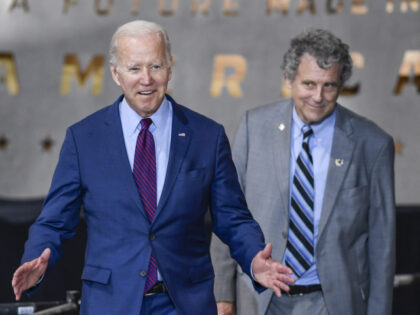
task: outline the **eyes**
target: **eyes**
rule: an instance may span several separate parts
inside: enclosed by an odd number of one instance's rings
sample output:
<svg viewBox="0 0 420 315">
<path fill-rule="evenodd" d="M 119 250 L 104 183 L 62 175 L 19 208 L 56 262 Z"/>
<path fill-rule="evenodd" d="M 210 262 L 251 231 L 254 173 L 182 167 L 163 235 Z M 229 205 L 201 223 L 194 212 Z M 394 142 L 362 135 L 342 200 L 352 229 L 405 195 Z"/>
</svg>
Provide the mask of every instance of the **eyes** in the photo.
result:
<svg viewBox="0 0 420 315">
<path fill-rule="evenodd" d="M 323 84 L 323 89 L 328 92 L 329 91 L 331 91 L 332 92 L 337 90 L 338 86 L 339 85 L 335 82 L 327 82 Z M 312 89 L 316 89 L 316 83 L 312 81 L 308 80 L 304 80 L 306 81 L 302 81 L 303 86 L 307 89 L 311 90 Z"/>
<path fill-rule="evenodd" d="M 156 73 L 164 69 L 165 67 L 161 64 L 155 63 L 157 64 L 152 64 L 145 67 L 148 69 L 149 73 Z M 128 72 L 132 74 L 135 74 L 143 71 L 144 66 L 135 65 L 133 66 L 128 67 Z"/>
</svg>

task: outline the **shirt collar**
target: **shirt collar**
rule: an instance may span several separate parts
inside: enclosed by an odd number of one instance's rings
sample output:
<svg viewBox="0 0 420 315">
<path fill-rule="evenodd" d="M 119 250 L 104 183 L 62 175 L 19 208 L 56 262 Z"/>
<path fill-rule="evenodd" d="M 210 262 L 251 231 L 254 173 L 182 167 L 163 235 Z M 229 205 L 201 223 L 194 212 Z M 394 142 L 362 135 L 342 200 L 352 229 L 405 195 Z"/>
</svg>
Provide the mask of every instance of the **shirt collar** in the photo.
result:
<svg viewBox="0 0 420 315">
<path fill-rule="evenodd" d="M 327 136 L 329 131 L 333 130 L 335 125 L 336 117 L 336 107 L 332 113 L 326 118 L 319 123 L 310 125 L 311 129 L 312 127 L 314 137 L 320 140 L 326 136 Z M 302 136 L 302 128 L 305 124 L 297 114 L 295 106 L 293 106 L 293 112 L 292 117 L 293 123 L 293 127 L 292 132 L 294 140 L 295 139 Z"/>
<path fill-rule="evenodd" d="M 120 104 L 121 114 L 124 119 L 126 125 L 126 129 L 131 134 L 138 132 L 141 128 L 140 122 L 143 118 L 135 111 L 131 108 L 127 102 L 125 96 Z M 152 133 L 156 129 L 161 128 L 165 121 L 165 117 L 170 114 L 170 103 L 165 96 L 160 106 L 156 112 L 149 117 L 153 122 L 149 128 Z"/>
</svg>

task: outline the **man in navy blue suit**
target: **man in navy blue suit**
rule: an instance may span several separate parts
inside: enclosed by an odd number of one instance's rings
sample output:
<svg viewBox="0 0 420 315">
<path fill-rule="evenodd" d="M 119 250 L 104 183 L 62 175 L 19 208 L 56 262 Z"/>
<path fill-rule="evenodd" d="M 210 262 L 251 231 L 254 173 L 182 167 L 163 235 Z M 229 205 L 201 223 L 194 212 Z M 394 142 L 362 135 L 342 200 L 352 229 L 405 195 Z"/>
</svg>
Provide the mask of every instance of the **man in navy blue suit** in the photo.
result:
<svg viewBox="0 0 420 315">
<path fill-rule="evenodd" d="M 83 205 L 87 222 L 88 236 L 83 277 L 81 314 L 166 314 L 217 314 L 213 290 L 214 274 L 209 252 L 209 243 L 205 228 L 205 212 L 211 210 L 213 230 L 231 249 L 231 253 L 245 272 L 252 277 L 256 290 L 272 289 L 280 297 L 280 290 L 288 290 L 286 282 L 293 283 L 290 269 L 271 259 L 271 244 L 265 245 L 262 231 L 250 214 L 239 185 L 228 142 L 223 127 L 215 122 L 178 104 L 165 93 L 172 74 L 170 44 L 165 30 L 157 24 L 145 21 L 134 21 L 121 26 L 114 34 L 110 47 L 110 68 L 114 80 L 124 93 L 115 103 L 97 112 L 68 128 L 51 186 L 41 214 L 31 227 L 21 265 L 14 274 L 12 284 L 18 301 L 22 292 L 37 285 L 45 273 L 60 258 L 62 241 L 73 236 L 79 219 L 79 208 Z"/>
</svg>

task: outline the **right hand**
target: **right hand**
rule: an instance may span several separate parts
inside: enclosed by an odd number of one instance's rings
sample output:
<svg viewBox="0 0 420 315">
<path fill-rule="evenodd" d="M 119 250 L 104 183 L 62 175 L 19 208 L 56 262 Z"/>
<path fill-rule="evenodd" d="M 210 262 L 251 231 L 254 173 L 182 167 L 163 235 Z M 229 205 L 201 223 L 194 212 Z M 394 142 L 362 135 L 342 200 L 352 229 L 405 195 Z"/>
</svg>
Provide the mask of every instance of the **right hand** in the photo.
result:
<svg viewBox="0 0 420 315">
<path fill-rule="evenodd" d="M 31 261 L 25 263 L 18 268 L 15 272 L 13 276 L 12 283 L 13 290 L 17 301 L 20 300 L 22 292 L 34 286 L 39 280 L 46 271 L 51 253 L 51 249 L 46 248 L 39 257 Z"/>
<path fill-rule="evenodd" d="M 281 297 L 281 290 L 288 292 L 290 289 L 288 284 L 293 284 L 296 282 L 292 276 L 292 270 L 288 267 L 276 261 L 271 258 L 272 248 L 272 244 L 268 243 L 264 249 L 257 253 L 257 254 L 252 261 L 252 269 L 253 275 L 256 281 L 261 285 L 265 287 L 273 290 L 277 297 Z"/>
<path fill-rule="evenodd" d="M 235 307 L 233 302 L 217 302 L 217 307 L 218 315 L 235 315 Z"/>
</svg>

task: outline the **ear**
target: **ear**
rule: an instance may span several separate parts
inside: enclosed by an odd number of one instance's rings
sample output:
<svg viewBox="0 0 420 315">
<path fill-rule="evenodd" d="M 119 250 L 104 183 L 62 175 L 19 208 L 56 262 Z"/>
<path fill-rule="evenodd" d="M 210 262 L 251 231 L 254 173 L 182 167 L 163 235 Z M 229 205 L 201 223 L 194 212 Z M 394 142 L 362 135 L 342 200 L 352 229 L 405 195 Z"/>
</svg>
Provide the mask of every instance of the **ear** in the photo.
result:
<svg viewBox="0 0 420 315">
<path fill-rule="evenodd" d="M 168 72 L 169 70 L 168 77 L 168 81 L 170 81 L 172 76 L 172 67 L 173 66 L 169 67 Z"/>
<path fill-rule="evenodd" d="M 285 86 L 289 89 L 293 88 L 292 87 L 292 82 L 289 78 L 285 78 L 285 79 L 284 83 L 285 81 Z"/>
<path fill-rule="evenodd" d="M 173 56 L 171 56 L 171 65 L 168 70 L 169 70 L 168 79 L 168 81 L 170 81 L 172 76 L 172 72 L 175 61 L 175 57 Z"/>
<path fill-rule="evenodd" d="M 109 63 L 110 69 L 112 76 L 113 79 L 115 83 L 119 86 L 121 86 L 121 84 L 119 80 L 119 74 L 118 74 L 116 66 L 110 61 Z"/>
</svg>

